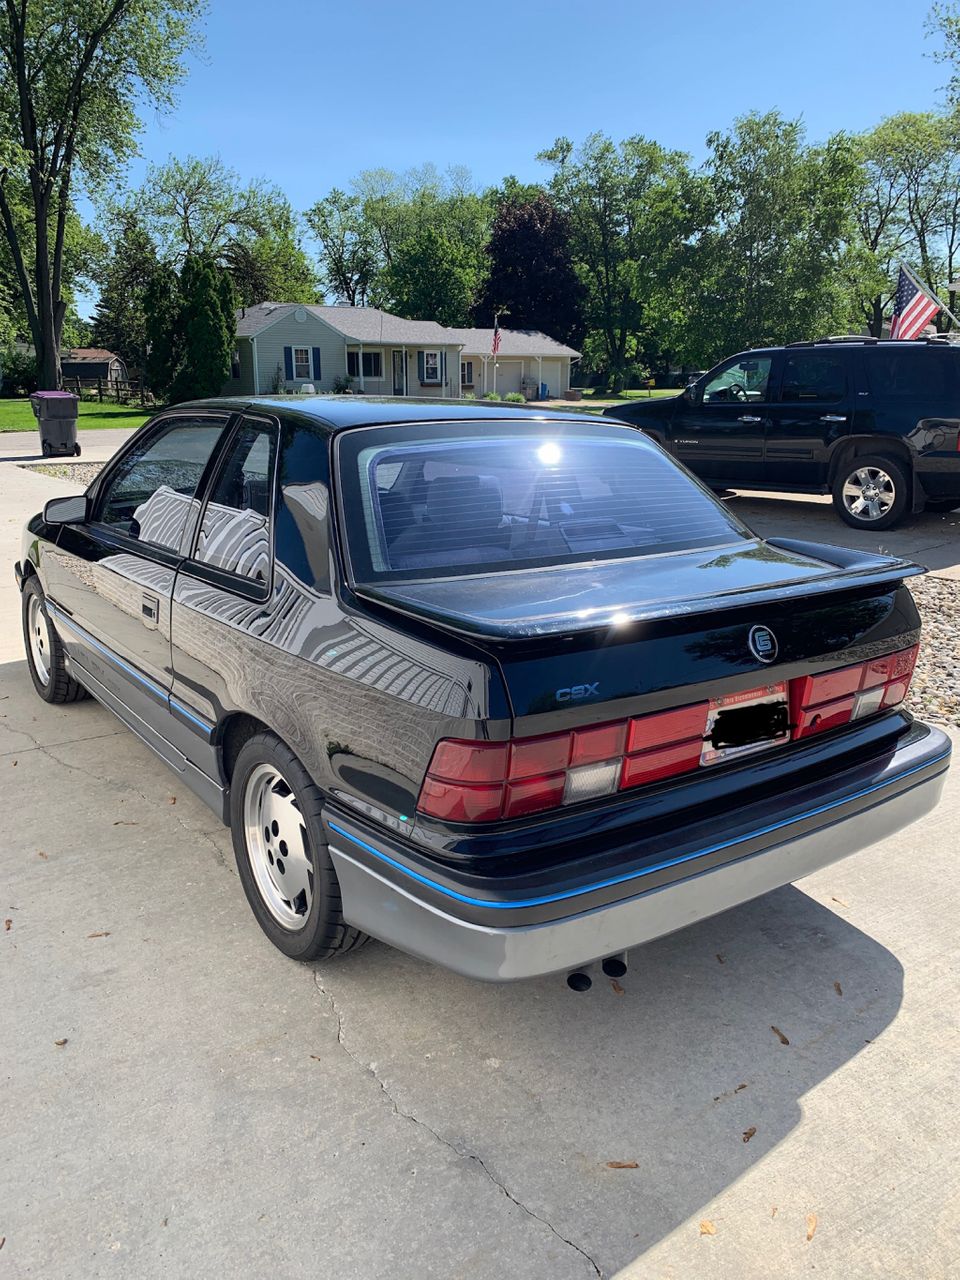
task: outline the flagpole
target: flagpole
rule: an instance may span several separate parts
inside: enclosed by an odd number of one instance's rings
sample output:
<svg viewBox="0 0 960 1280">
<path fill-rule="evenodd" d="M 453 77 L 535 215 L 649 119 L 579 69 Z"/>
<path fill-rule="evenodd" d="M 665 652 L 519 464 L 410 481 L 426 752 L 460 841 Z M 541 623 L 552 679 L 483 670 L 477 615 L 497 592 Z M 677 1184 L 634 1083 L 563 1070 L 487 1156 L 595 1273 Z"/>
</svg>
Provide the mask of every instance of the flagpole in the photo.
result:
<svg viewBox="0 0 960 1280">
<path fill-rule="evenodd" d="M 937 295 L 933 294 L 928 286 L 923 283 L 912 271 L 905 263 L 901 262 L 900 267 L 917 287 L 922 292 L 932 301 L 937 303 L 939 309 L 945 312 L 951 319 L 960 332 L 960 321 L 940 299 Z"/>
</svg>

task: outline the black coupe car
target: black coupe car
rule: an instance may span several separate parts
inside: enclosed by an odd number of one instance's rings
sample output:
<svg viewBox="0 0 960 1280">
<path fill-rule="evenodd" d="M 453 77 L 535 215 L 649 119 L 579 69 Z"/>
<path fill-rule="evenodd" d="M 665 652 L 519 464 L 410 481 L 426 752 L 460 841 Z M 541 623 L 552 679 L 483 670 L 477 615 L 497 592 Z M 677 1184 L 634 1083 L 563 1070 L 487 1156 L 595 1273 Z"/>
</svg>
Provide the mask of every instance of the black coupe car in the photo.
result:
<svg viewBox="0 0 960 1280">
<path fill-rule="evenodd" d="M 241 883 L 263 931 L 288 957 L 332 957 L 371 936 L 479 979 L 516 979 L 618 957 L 629 948 L 796 879 L 899 829 L 936 805 L 950 757 L 950 740 L 903 709 L 920 640 L 918 614 L 904 580 L 921 570 L 903 561 L 833 547 L 757 538 L 656 445 L 628 426 L 523 410 L 325 398 L 202 402 L 159 414 L 119 451 L 83 497 L 54 499 L 28 524 L 18 569 L 29 670 L 39 696 L 68 703 L 88 691 L 114 712 L 231 825 Z"/>
</svg>

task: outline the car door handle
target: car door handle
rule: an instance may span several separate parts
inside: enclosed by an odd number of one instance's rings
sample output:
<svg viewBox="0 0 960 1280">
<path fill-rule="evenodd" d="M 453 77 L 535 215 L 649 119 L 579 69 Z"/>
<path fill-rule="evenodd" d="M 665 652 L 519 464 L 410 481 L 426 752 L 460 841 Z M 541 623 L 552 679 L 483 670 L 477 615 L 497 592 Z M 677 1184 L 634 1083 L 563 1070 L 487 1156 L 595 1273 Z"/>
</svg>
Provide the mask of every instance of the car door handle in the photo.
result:
<svg viewBox="0 0 960 1280">
<path fill-rule="evenodd" d="M 821 416 L 820 421 L 822 422 L 831 423 L 846 422 L 847 418 L 847 415 L 827 414 Z"/>
<path fill-rule="evenodd" d="M 745 415 L 738 418 L 738 421 L 742 423 L 760 423 L 763 421 L 762 417 L 750 415 Z"/>
<path fill-rule="evenodd" d="M 150 595 L 144 594 L 141 607 L 144 624 L 149 627 L 156 627 L 159 617 L 159 598 Z"/>
</svg>

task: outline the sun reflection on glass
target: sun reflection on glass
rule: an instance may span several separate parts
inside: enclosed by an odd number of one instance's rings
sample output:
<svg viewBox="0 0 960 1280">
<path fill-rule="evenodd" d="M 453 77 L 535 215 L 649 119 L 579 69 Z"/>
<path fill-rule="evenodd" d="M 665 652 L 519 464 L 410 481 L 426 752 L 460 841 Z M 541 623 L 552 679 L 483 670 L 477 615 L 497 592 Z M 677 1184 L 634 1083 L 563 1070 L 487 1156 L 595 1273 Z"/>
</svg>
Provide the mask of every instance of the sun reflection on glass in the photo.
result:
<svg viewBox="0 0 960 1280">
<path fill-rule="evenodd" d="M 561 460 L 562 456 L 562 452 L 559 446 L 553 442 L 546 442 L 537 450 L 537 456 L 539 460 L 543 465 L 548 466 L 557 465 Z"/>
</svg>

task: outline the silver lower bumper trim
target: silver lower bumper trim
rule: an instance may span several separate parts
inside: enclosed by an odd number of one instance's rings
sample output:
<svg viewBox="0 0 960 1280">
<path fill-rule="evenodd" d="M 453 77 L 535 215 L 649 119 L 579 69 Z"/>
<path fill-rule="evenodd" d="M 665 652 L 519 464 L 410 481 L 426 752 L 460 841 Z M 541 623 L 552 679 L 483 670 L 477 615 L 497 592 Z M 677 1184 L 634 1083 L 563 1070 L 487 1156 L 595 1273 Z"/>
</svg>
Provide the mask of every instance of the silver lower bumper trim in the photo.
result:
<svg viewBox="0 0 960 1280">
<path fill-rule="evenodd" d="M 341 848 L 329 847 L 340 883 L 345 918 L 352 925 L 404 951 L 473 978 L 491 981 L 508 981 L 568 970 L 670 933 L 801 878 L 885 838 L 925 815 L 938 803 L 946 773 L 941 773 L 850 817 L 739 860 L 619 902 L 548 923 L 498 928 L 463 921 L 425 902 L 355 860 Z"/>
</svg>

